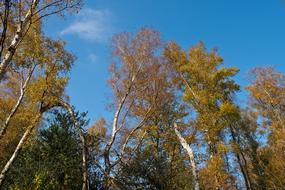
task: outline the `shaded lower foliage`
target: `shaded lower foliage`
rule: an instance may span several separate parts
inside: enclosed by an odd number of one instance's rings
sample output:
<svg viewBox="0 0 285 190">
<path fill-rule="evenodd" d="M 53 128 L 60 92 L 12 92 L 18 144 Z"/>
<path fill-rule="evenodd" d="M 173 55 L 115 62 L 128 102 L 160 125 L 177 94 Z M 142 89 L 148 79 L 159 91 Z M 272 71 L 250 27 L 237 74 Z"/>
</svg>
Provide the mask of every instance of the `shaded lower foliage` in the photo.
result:
<svg viewBox="0 0 285 190">
<path fill-rule="evenodd" d="M 48 125 L 39 130 L 37 137 L 34 139 L 25 147 L 20 156 L 14 164 L 10 171 L 5 183 L 4 189 L 30 189 L 32 186 L 32 189 L 80 189 L 82 185 L 81 168 L 81 151 L 79 138 L 71 119 L 67 114 L 59 112 L 55 112 L 55 116 Z M 84 115 L 80 116 L 80 121 L 85 122 L 83 119 Z"/>
<path fill-rule="evenodd" d="M 180 190 L 193 189 L 192 184 L 191 186 L 192 177 L 187 168 L 181 167 L 183 163 L 177 163 L 181 166 L 176 165 L 169 159 L 164 155 L 163 157 L 162 155 L 157 157 L 142 153 L 140 153 L 130 160 L 132 161 L 122 165 L 116 178 L 128 189 L 141 190 L 170 190 L 175 189 Z"/>
</svg>

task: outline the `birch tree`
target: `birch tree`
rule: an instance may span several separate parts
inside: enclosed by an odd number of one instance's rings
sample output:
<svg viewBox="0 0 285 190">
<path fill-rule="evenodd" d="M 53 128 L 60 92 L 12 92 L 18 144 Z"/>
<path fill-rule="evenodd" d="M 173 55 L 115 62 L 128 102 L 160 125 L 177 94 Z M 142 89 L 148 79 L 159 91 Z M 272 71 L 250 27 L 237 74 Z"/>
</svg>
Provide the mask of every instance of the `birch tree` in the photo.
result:
<svg viewBox="0 0 285 190">
<path fill-rule="evenodd" d="M 43 68 L 55 61 L 61 62 L 62 68 L 67 67 L 70 67 L 68 62 L 72 62 L 73 58 L 71 54 L 67 53 L 64 49 L 64 43 L 60 41 L 53 40 L 46 38 L 46 39 L 39 33 L 35 33 L 32 35 L 27 37 L 27 41 L 23 41 L 22 44 L 21 54 L 15 55 L 14 62 L 13 70 L 9 71 L 9 75 L 7 79 L 8 81 L 10 77 L 17 77 L 20 79 L 19 90 L 19 94 L 15 103 L 9 114 L 8 113 L 6 117 L 3 122 L 3 123 L 0 127 L 0 139 L 2 138 L 6 131 L 12 118 L 17 112 L 23 101 L 25 99 L 25 95 L 30 82 L 31 78 L 33 78 L 33 74 L 42 74 Z M 43 43 L 36 43 L 40 41 Z M 70 69 L 66 68 L 64 69 Z"/>
<path fill-rule="evenodd" d="M 66 11 L 74 10 L 76 11 L 80 8 L 82 1 L 80 0 L 30 0 L 16 1 L 6 0 L 0 3 L 1 17 L 0 30 L 1 28 L 0 49 L 0 81 L 1 83 L 6 73 L 8 68 L 12 63 L 12 59 L 17 49 L 21 48 L 21 43 L 25 38 L 29 32 L 29 30 L 33 30 L 34 26 L 38 24 L 45 17 L 55 14 L 60 15 L 64 15 Z"/>
<path fill-rule="evenodd" d="M 157 88 L 156 84 L 151 82 L 156 80 L 157 76 L 155 75 L 160 73 L 160 66 L 161 60 L 156 54 L 161 46 L 160 38 L 156 31 L 149 29 L 142 29 L 135 35 L 128 33 L 123 33 L 118 35 L 113 38 L 113 47 L 114 62 L 111 66 L 110 70 L 111 74 L 110 85 L 112 86 L 115 97 L 114 104 L 113 104 L 115 111 L 113 119 L 111 123 L 111 134 L 108 140 L 106 140 L 106 145 L 103 151 L 104 167 L 103 173 L 110 177 L 106 182 L 106 186 L 110 186 L 110 183 L 116 183 L 120 186 L 116 180 L 110 176 L 114 176 L 113 171 L 117 164 L 124 160 L 124 153 L 127 145 L 135 132 L 142 128 L 152 111 L 152 104 L 156 102 L 144 99 L 150 94 L 154 88 Z M 154 93 L 154 97 L 147 97 L 154 99 L 156 98 Z"/>
<path fill-rule="evenodd" d="M 73 56 L 64 50 L 63 47 L 64 47 L 62 42 L 49 40 L 47 39 L 46 53 L 47 57 L 45 64 L 42 64 L 41 69 L 37 71 L 38 73 L 33 80 L 29 86 L 27 94 L 27 99 L 32 107 L 32 110 L 36 110 L 35 113 L 33 122 L 28 126 L 21 126 L 26 129 L 17 145 L 12 155 L 3 168 L 1 174 L 1 178 L 0 185 L 2 185 L 6 175 L 10 168 L 13 163 L 19 154 L 22 148 L 27 142 L 32 133 L 38 126 L 43 114 L 50 109 L 58 105 L 59 100 L 66 98 L 64 91 L 68 80 L 67 75 L 66 75 L 70 68 L 73 61 Z M 41 74 L 44 73 L 44 75 Z"/>
<path fill-rule="evenodd" d="M 199 186 L 197 171 L 197 169 L 195 161 L 194 153 L 192 149 L 189 145 L 185 139 L 181 134 L 179 131 L 176 123 L 174 123 L 174 130 L 179 140 L 179 141 L 184 149 L 186 150 L 189 157 L 189 158 L 191 165 L 192 174 L 194 178 L 194 188 L 195 190 L 199 190 L 200 189 Z"/>
<path fill-rule="evenodd" d="M 284 112 L 285 82 L 285 78 L 283 74 L 270 67 L 266 68 L 256 68 L 251 71 L 251 83 L 247 88 L 250 94 L 250 105 L 253 113 L 259 118 L 257 123 L 259 124 L 257 132 L 263 136 L 266 140 L 267 147 L 259 147 L 255 152 L 253 148 L 253 154 L 249 157 L 249 161 L 251 161 L 252 167 L 251 174 L 254 181 L 254 188 L 267 189 L 273 188 L 274 189 L 283 188 L 285 181 L 283 180 L 283 171 L 285 167 L 284 163 L 281 160 L 285 159 L 284 148 L 284 136 L 285 132 L 284 127 Z"/>
<path fill-rule="evenodd" d="M 210 54 L 206 50 L 203 44 L 201 43 L 193 47 L 187 52 L 184 51 L 174 43 L 170 43 L 164 53 L 170 64 L 172 64 L 176 72 L 174 75 L 174 82 L 182 89 L 184 102 L 185 100 L 195 112 L 194 126 L 203 134 L 203 138 L 208 147 L 209 159 L 207 167 L 215 171 L 207 171 L 207 169 L 200 171 L 200 175 L 199 179 L 203 180 L 203 175 L 207 175 L 204 180 L 211 178 L 212 182 L 204 182 L 208 187 L 220 189 L 226 187 L 228 184 L 222 181 L 231 181 L 232 176 L 227 172 L 224 161 L 224 157 L 227 152 L 226 146 L 222 137 L 225 131 L 228 127 L 226 116 L 236 109 L 236 107 L 232 101 L 232 97 L 235 92 L 239 90 L 239 86 L 230 78 L 239 71 L 235 68 L 228 68 L 220 67 L 223 61 L 214 49 Z"/>
</svg>

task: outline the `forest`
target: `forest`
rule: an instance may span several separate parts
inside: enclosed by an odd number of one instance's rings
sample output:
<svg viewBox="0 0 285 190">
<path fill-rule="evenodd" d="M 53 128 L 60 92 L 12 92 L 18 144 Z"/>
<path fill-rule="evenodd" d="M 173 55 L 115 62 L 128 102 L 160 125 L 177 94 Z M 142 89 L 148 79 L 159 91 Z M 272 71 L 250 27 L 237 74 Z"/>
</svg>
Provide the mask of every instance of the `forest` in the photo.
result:
<svg viewBox="0 0 285 190">
<path fill-rule="evenodd" d="M 108 84 L 113 93 L 107 106 L 112 114 L 112 118 L 102 116 L 93 123 L 88 116 L 88 110 L 79 110 L 74 106 L 66 89 L 69 83 L 71 71 L 77 56 L 67 50 L 65 41 L 47 36 L 42 28 L 46 17 L 62 17 L 79 13 L 83 5 L 82 0 L 0 0 L 0 7 L 0 190 L 74 190 L 78 189 L 87 190 L 271 190 L 281 190 L 285 188 L 285 75 L 272 67 L 261 67 L 257 66 L 249 71 L 249 81 L 246 88 L 245 104 L 236 100 L 242 90 L 235 77 L 239 71 L 239 67 L 225 67 L 223 58 L 217 49 L 207 48 L 203 41 L 184 49 L 178 42 L 163 39 L 159 31 L 151 27 L 142 27 L 135 32 L 121 32 L 113 35 L 109 48 L 110 55 Z M 101 93 L 99 88 L 95 93 Z"/>
</svg>

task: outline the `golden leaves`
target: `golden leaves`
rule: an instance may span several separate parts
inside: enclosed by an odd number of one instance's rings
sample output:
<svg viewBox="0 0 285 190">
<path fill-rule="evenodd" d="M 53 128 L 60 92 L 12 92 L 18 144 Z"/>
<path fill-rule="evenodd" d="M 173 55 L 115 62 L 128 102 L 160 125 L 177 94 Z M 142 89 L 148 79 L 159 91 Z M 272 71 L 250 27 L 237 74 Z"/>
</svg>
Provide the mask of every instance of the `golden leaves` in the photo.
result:
<svg viewBox="0 0 285 190">
<path fill-rule="evenodd" d="M 89 129 L 88 127 L 88 131 L 87 131 L 89 135 L 94 136 L 103 136 L 103 138 L 106 134 L 106 126 L 105 128 L 106 122 L 104 118 L 102 118 L 98 119 Z"/>
</svg>

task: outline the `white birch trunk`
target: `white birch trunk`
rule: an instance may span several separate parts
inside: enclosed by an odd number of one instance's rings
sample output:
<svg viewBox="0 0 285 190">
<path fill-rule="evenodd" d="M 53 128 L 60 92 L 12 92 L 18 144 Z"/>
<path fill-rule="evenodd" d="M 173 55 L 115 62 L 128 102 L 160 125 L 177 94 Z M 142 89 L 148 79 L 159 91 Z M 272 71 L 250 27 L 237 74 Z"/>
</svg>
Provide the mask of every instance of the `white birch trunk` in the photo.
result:
<svg viewBox="0 0 285 190">
<path fill-rule="evenodd" d="M 35 127 L 38 123 L 42 115 L 43 114 L 38 114 L 35 120 L 26 130 L 24 134 L 18 144 L 11 157 L 2 170 L 0 174 L 0 189 L 1 187 L 2 186 L 7 173 L 15 160 L 19 154 L 23 146 L 26 142 L 31 133 Z"/>
<path fill-rule="evenodd" d="M 40 0 L 33 0 L 31 7 L 25 16 L 23 21 L 20 22 L 17 27 L 16 34 L 15 34 L 11 43 L 8 48 L 3 60 L 1 61 L 0 66 L 0 82 L 2 81 L 4 76 L 7 71 L 7 67 L 8 67 L 17 48 L 17 47 L 23 38 L 24 33 L 25 33 L 28 26 L 31 22 L 32 17 L 37 6 Z"/>
<path fill-rule="evenodd" d="M 30 80 L 32 75 L 35 68 L 36 67 L 32 68 L 27 77 L 23 85 L 21 86 L 20 95 L 16 103 L 8 116 L 5 121 L 4 125 L 2 127 L 1 125 L 0 132 L 0 138 L 1 140 L 4 134 L 5 134 L 6 130 L 8 127 L 12 117 L 14 116 L 20 106 L 20 104 L 21 104 L 25 94 L 26 88 Z"/>
<path fill-rule="evenodd" d="M 86 145 L 84 134 L 79 123 L 78 122 L 75 116 L 75 114 L 71 106 L 67 103 L 63 101 L 60 101 L 59 105 L 66 109 L 72 118 L 74 123 L 76 127 L 79 131 L 80 140 L 82 144 L 82 168 L 83 172 L 82 177 L 83 182 L 82 186 L 82 190 L 87 190 L 89 189 L 88 180 L 87 160 L 87 156 Z"/>
<path fill-rule="evenodd" d="M 179 140 L 179 141 L 184 149 L 185 149 L 189 157 L 189 159 L 191 166 L 192 174 L 194 178 L 194 188 L 195 190 L 199 190 L 199 185 L 196 167 L 195 161 L 194 154 L 192 149 L 186 141 L 178 130 L 177 128 L 177 124 L 175 123 L 174 122 L 174 127 L 175 133 L 177 136 Z"/>
</svg>

